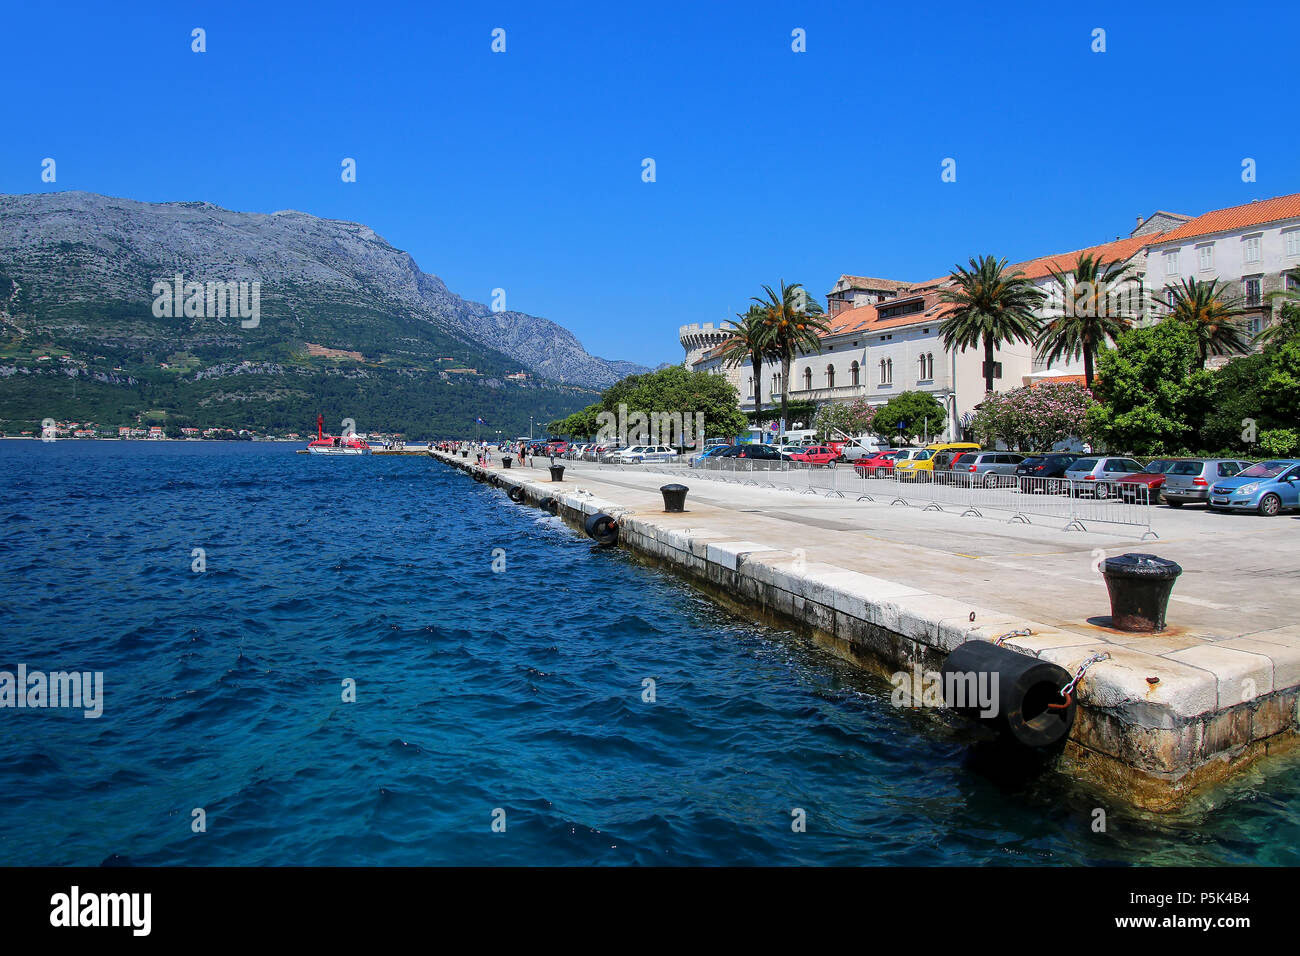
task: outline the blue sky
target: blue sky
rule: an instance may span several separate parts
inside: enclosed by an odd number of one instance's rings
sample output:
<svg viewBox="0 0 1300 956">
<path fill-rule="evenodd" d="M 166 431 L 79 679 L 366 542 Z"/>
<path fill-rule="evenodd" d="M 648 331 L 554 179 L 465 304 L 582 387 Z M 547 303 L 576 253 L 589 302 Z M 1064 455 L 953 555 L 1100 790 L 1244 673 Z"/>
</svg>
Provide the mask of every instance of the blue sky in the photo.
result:
<svg viewBox="0 0 1300 956">
<path fill-rule="evenodd" d="M 919 281 L 986 251 L 1016 260 L 1112 240 L 1156 208 L 1192 213 L 1300 190 L 1295 57 L 1278 44 L 1300 27 L 1297 4 L 1034 4 L 682 3 L 312 4 L 10 4 L 0 38 L 6 109 L 0 159 L 0 192 L 81 189 L 149 201 L 204 200 L 245 212 L 294 209 L 368 224 L 463 296 L 483 302 L 504 287 L 509 308 L 549 317 L 573 330 L 592 353 L 651 364 L 680 360 L 679 324 L 730 319 L 765 282 L 800 281 L 822 296 L 842 272 Z M 357 183 L 340 181 L 342 158 L 357 159 Z M 57 183 L 41 183 L 41 160 L 57 159 Z M 190 52 L 192 28 L 206 29 L 207 53 Z M 506 29 L 506 53 L 491 53 L 491 30 Z M 1240 179 L 1245 156 L 1257 161 L 1257 182 Z M 957 182 L 941 182 L 941 161 L 957 162 Z M 1106 53 L 1090 51 L 1094 28 L 1106 30 Z M 655 159 L 657 182 L 641 182 L 644 157 Z M 790 50 L 795 28 L 806 30 L 807 53 Z"/>
</svg>

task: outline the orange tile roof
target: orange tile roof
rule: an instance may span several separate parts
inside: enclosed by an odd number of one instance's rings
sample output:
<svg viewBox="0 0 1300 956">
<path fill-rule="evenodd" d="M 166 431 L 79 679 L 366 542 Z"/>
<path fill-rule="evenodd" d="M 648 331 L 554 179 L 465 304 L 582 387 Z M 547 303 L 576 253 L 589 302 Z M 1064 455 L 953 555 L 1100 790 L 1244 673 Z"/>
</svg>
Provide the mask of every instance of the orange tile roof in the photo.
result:
<svg viewBox="0 0 1300 956">
<path fill-rule="evenodd" d="M 1008 266 L 1008 272 L 1021 271 L 1026 278 L 1033 279 L 1044 278 L 1054 271 L 1070 271 L 1081 254 L 1090 254 L 1094 259 L 1099 257 L 1109 263 L 1127 261 L 1147 245 L 1161 241 L 1164 234 L 1156 233 L 1130 237 L 1074 251 L 1045 256 Z"/>
<path fill-rule="evenodd" d="M 913 284 L 905 281 L 875 278 L 843 274 L 836 283 L 836 288 L 842 283 L 848 282 L 848 288 L 884 289 L 889 290 L 909 289 Z"/>
<path fill-rule="evenodd" d="M 1082 374 L 1066 375 L 1046 377 L 1032 380 L 1029 384 L 1033 387 L 1044 384 L 1078 384 L 1082 385 L 1086 384 L 1086 376 Z"/>
<path fill-rule="evenodd" d="M 1300 193 L 1296 193 L 1212 211 L 1197 217 L 1175 229 L 1158 236 L 1149 237 L 1149 244 L 1154 245 L 1180 241 L 1219 232 L 1238 230 L 1294 218 L 1300 218 Z"/>
</svg>

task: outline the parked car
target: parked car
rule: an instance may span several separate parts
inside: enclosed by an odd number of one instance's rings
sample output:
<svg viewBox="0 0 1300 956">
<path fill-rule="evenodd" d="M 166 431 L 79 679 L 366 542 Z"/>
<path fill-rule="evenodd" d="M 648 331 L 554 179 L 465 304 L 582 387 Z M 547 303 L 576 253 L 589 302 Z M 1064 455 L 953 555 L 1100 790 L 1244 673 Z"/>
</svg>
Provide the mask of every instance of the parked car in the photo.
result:
<svg viewBox="0 0 1300 956">
<path fill-rule="evenodd" d="M 722 444 L 707 447 L 703 453 L 691 460 L 690 467 L 701 467 L 701 462 L 710 459 L 715 459 L 721 456 L 726 451 L 733 446 Z"/>
<path fill-rule="evenodd" d="M 891 449 L 886 449 L 853 462 L 854 471 L 861 477 L 866 478 L 872 477 L 879 478 L 887 477 L 892 474 L 896 458 L 900 455 L 904 454 L 905 450 Z"/>
<path fill-rule="evenodd" d="M 970 477 L 961 479 L 970 486 L 983 487 L 1014 486 L 1017 482 L 1015 470 L 1025 456 L 1016 453 L 992 451 L 964 452 L 954 460 L 952 468 L 955 477 L 961 477 L 963 472 Z"/>
<path fill-rule="evenodd" d="M 973 443 L 933 443 L 922 450 L 914 457 L 904 460 L 897 460 L 895 466 L 895 475 L 900 481 L 933 480 L 935 469 L 946 470 L 956 456 L 964 452 L 981 450 L 980 445 Z"/>
<path fill-rule="evenodd" d="M 1180 460 L 1160 458 L 1152 460 L 1139 472 L 1122 477 L 1119 482 L 1118 491 L 1123 500 L 1130 503 L 1144 503 L 1154 505 L 1159 503 L 1162 489 L 1166 481 L 1166 473 Z M 1140 485 L 1147 488 L 1146 499 L 1142 498 L 1141 493 L 1137 490 Z"/>
<path fill-rule="evenodd" d="M 1212 485 L 1208 505 L 1209 510 L 1256 510 L 1264 516 L 1276 516 L 1281 510 L 1300 507 L 1300 459 L 1279 459 L 1264 461 L 1250 466 L 1232 477 L 1218 480 Z"/>
<path fill-rule="evenodd" d="M 1170 507 L 1177 508 L 1188 503 L 1208 503 L 1210 486 L 1221 479 L 1233 477 L 1251 466 L 1252 462 L 1227 459 L 1185 459 L 1177 462 L 1166 472 L 1163 493 L 1165 501 Z"/>
<path fill-rule="evenodd" d="M 794 461 L 817 466 L 833 467 L 835 462 L 840 456 L 838 451 L 830 445 L 812 445 L 798 451 L 789 453 L 789 458 Z"/>
<path fill-rule="evenodd" d="M 610 456 L 610 462 L 622 464 L 638 464 L 652 462 L 663 462 L 674 461 L 678 458 L 678 454 L 672 447 L 660 445 L 633 445 Z"/>
<path fill-rule="evenodd" d="M 732 446 L 719 455 L 723 458 L 730 458 L 743 459 L 750 462 L 757 462 L 770 463 L 791 460 L 790 456 L 779 451 L 773 446 L 764 444 L 751 443 Z"/>
<path fill-rule="evenodd" d="M 1123 476 L 1142 471 L 1142 466 L 1132 458 L 1103 456 L 1079 458 L 1066 469 L 1065 476 L 1069 481 L 1071 493 L 1075 495 L 1089 494 L 1097 498 L 1106 498 L 1117 493 L 1119 481 Z"/>
<path fill-rule="evenodd" d="M 1065 471 L 1082 456 L 1077 454 L 1049 452 L 1026 457 L 1016 466 L 1015 473 L 1018 477 L 1020 491 L 1026 493 L 1046 493 L 1061 494 L 1068 490 L 1068 484 L 1064 479 Z M 1038 480 L 1036 479 L 1058 479 L 1056 480 Z"/>
</svg>

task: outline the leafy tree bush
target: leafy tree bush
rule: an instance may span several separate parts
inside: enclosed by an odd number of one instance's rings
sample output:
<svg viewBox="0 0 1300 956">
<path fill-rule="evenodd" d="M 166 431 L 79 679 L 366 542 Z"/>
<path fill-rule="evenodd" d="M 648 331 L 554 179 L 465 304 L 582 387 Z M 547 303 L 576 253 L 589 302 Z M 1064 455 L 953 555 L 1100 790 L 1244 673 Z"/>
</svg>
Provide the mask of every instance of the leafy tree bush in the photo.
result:
<svg viewBox="0 0 1300 956">
<path fill-rule="evenodd" d="M 1215 373 L 1200 368 L 1200 344 L 1187 325 L 1169 320 L 1150 326 L 1131 329 L 1118 335 L 1116 347 L 1098 353 L 1098 379 L 1093 390 L 1102 403 L 1089 409 L 1086 426 L 1089 435 L 1113 450 L 1122 450 L 1141 455 L 1161 455 L 1197 443 L 1199 428 L 1211 406 Z"/>
<path fill-rule="evenodd" d="M 869 432 L 876 414 L 876 409 L 863 399 L 858 399 L 851 402 L 830 402 L 822 405 L 815 415 L 813 426 L 823 439 L 829 439 L 843 435 L 856 436 Z"/>
<path fill-rule="evenodd" d="M 875 434 L 897 439 L 899 432 L 899 425 L 903 426 L 904 437 L 920 438 L 927 435 L 932 437 L 941 434 L 946 426 L 946 413 L 941 404 L 929 393 L 918 391 L 905 391 L 891 399 L 877 410 L 872 423 Z"/>
<path fill-rule="evenodd" d="M 1069 438 L 1085 437 L 1089 410 L 1097 404 L 1088 388 L 1076 383 L 1044 383 L 990 395 L 981 405 L 974 418 L 973 427 L 981 443 L 991 446 L 1000 440 L 1009 447 L 1022 451 L 1048 450 L 1056 443 Z"/>
</svg>

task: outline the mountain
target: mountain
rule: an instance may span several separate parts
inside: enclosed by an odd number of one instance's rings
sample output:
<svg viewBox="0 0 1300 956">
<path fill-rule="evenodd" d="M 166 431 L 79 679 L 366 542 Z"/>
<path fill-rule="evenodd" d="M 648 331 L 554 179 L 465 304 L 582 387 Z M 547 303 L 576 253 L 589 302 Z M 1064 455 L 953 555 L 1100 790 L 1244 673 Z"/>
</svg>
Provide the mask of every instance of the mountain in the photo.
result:
<svg viewBox="0 0 1300 956">
<path fill-rule="evenodd" d="M 77 381 L 98 396 L 100 387 L 143 390 L 138 405 L 201 403 L 198 407 L 162 409 L 203 422 L 220 412 L 237 421 L 241 404 L 256 417 L 298 416 L 317 397 L 331 392 L 324 379 L 346 379 L 367 395 L 365 404 L 383 413 L 380 384 L 411 393 L 404 414 L 427 422 L 444 418 L 442 398 L 457 406 L 456 421 L 473 406 L 517 425 L 532 404 L 552 411 L 589 400 L 591 392 L 645 367 L 590 356 L 571 333 L 551 321 L 462 299 L 367 226 L 289 211 L 266 214 L 233 212 L 205 202 L 146 203 L 78 191 L 0 197 L 0 418 L 19 419 L 32 410 L 14 384 L 48 378 Z"/>
</svg>

